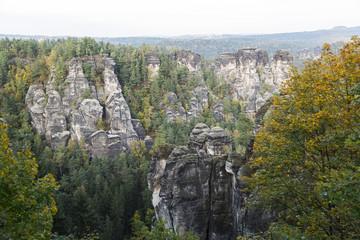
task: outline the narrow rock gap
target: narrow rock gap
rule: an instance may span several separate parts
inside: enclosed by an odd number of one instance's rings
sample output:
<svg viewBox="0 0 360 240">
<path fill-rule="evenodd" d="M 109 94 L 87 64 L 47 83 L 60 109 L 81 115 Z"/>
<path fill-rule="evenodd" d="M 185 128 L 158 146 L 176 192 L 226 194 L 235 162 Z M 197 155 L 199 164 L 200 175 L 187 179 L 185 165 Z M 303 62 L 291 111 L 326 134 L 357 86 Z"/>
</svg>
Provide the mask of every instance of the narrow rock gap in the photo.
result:
<svg viewBox="0 0 360 240">
<path fill-rule="evenodd" d="M 209 199 L 210 203 L 209 216 L 207 223 L 206 237 L 205 239 L 207 240 L 211 238 L 211 226 L 210 226 L 212 219 L 212 208 L 213 210 L 212 203 L 212 186 L 214 174 L 214 161 L 212 158 L 211 163 L 211 168 L 209 179 L 209 184 L 208 182 L 209 188 Z"/>
</svg>

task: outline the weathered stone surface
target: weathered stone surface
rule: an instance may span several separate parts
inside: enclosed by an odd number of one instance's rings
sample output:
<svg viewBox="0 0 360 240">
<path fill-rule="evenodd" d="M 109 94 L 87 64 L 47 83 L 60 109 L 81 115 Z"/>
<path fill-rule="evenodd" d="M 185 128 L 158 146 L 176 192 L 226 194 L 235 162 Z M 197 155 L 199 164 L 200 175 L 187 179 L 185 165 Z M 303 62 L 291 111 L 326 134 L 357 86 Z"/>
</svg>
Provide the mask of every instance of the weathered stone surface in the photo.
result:
<svg viewBox="0 0 360 240">
<path fill-rule="evenodd" d="M 92 156 L 94 157 L 98 157 L 100 158 L 107 155 L 108 151 L 107 144 L 108 136 L 106 132 L 104 131 L 97 131 L 90 136 L 92 148 L 91 147 Z"/>
<path fill-rule="evenodd" d="M 273 81 L 274 87 L 276 90 L 280 88 L 281 87 L 281 83 L 288 77 L 289 71 L 290 68 L 293 62 L 293 57 L 289 52 L 282 50 L 278 50 L 274 55 L 271 67 L 273 76 Z"/>
<path fill-rule="evenodd" d="M 45 111 L 44 106 L 45 108 L 45 94 L 43 90 L 37 85 L 31 85 L 26 96 L 25 103 L 29 112 L 31 116 L 31 120 L 32 126 L 34 126 L 36 130 L 39 134 L 45 134 L 45 114 L 44 116 Z"/>
<path fill-rule="evenodd" d="M 166 101 L 170 104 L 172 104 L 176 105 L 178 103 L 178 99 L 176 94 L 172 92 L 169 92 L 165 94 Z"/>
<path fill-rule="evenodd" d="M 189 147 L 164 147 L 160 152 L 155 154 L 150 167 L 148 178 L 149 188 L 153 192 L 152 199 L 156 214 L 167 220 L 167 226 L 176 229 L 177 233 L 182 234 L 189 230 L 193 231 L 203 239 L 230 239 L 233 228 L 231 224 L 233 220 L 232 209 L 230 206 L 232 200 L 231 196 L 232 178 L 231 174 L 227 173 L 225 168 L 226 162 L 226 156 L 219 154 L 216 156 L 207 152 L 206 146 L 209 140 L 209 136 L 211 133 L 211 146 L 215 145 L 213 141 L 226 141 L 218 145 L 224 145 L 228 144 L 228 136 L 225 132 L 221 133 L 221 128 L 214 128 L 210 130 L 205 124 L 197 124 L 191 134 L 189 143 Z"/>
<path fill-rule="evenodd" d="M 72 138 L 77 140 L 78 142 L 82 139 L 85 140 L 89 138 L 92 133 L 98 131 L 97 126 L 98 121 L 102 118 L 103 110 L 98 100 L 94 99 L 84 99 L 80 105 L 79 110 L 72 113 L 71 130 L 72 134 Z"/>
<path fill-rule="evenodd" d="M 107 98 L 106 105 L 106 118 L 109 123 L 110 121 L 110 129 L 109 133 L 114 135 L 118 135 L 121 133 L 125 134 L 127 146 L 130 147 L 131 142 L 135 140 L 139 140 L 139 139 L 134 129 L 131 121 L 131 117 L 130 110 L 128 106 L 126 101 L 120 91 L 112 94 Z"/>
<path fill-rule="evenodd" d="M 241 101 L 244 106 L 244 111 L 250 115 L 257 112 L 260 107 L 268 101 L 272 94 L 274 92 L 280 88 L 281 82 L 286 79 L 293 60 L 292 56 L 287 51 L 279 50 L 274 56 L 271 65 L 269 63 L 269 58 L 267 53 L 263 50 L 251 48 L 247 49 L 242 49 L 235 53 L 228 53 L 220 54 L 215 63 L 215 75 L 219 78 L 224 78 L 229 83 L 233 93 L 233 97 Z"/>
<path fill-rule="evenodd" d="M 167 103 L 165 107 L 166 116 L 167 118 L 167 122 L 175 122 L 177 119 L 182 121 L 186 121 L 187 116 L 184 108 L 178 100 L 176 94 L 172 92 L 170 92 L 166 94 L 165 97 Z"/>
<path fill-rule="evenodd" d="M 192 118 L 190 117 L 195 117 L 197 118 L 202 110 L 203 110 L 208 103 L 209 99 L 209 90 L 204 86 L 200 86 L 196 88 L 191 92 L 191 100 L 190 98 L 191 105 L 190 110 L 188 113 L 188 119 Z"/>
<path fill-rule="evenodd" d="M 59 146 L 59 144 L 63 142 L 64 141 L 57 141 L 58 137 L 60 137 L 56 134 L 63 133 L 64 131 L 68 131 L 67 126 L 67 121 L 66 117 L 64 113 L 62 104 L 61 97 L 57 91 L 51 90 L 51 91 L 47 93 L 47 98 L 48 100 L 45 109 L 45 136 L 47 141 L 49 142 L 51 146 L 55 148 Z"/>
<path fill-rule="evenodd" d="M 159 148 L 150 164 L 148 179 L 149 188 L 152 192 L 152 202 L 155 209 L 156 217 L 160 216 L 167 221 L 167 228 L 173 228 L 178 233 L 183 235 L 188 231 L 192 231 L 199 236 L 201 240 L 216 239 L 234 239 L 238 236 L 265 230 L 270 222 L 273 215 L 266 213 L 262 210 L 246 210 L 245 205 L 249 195 L 244 190 L 247 185 L 238 177 L 249 176 L 251 170 L 246 163 L 246 157 L 224 151 L 224 146 L 231 146 L 230 136 L 223 129 L 216 127 L 210 130 L 205 124 L 197 124 L 190 135 L 189 146 L 176 147 L 169 145 L 164 145 Z"/>
<path fill-rule="evenodd" d="M 180 65 L 186 66 L 189 70 L 191 72 L 199 71 L 200 69 L 201 56 L 198 54 L 191 51 L 181 50 L 180 50 L 170 54 L 170 58 L 173 60 L 178 61 L 176 62 Z"/>
<path fill-rule="evenodd" d="M 99 56 L 89 56 L 87 59 L 77 58 L 72 59 L 69 63 L 69 72 L 64 85 L 58 87 L 55 78 L 54 71 L 51 75 L 45 91 L 36 85 L 30 87 L 26 97 L 26 104 L 32 118 L 32 124 L 38 133 L 44 134 L 49 145 L 55 148 L 62 145 L 66 145 L 70 137 L 78 142 L 84 141 L 86 148 L 91 152 L 93 156 L 100 157 L 107 156 L 111 158 L 130 148 L 131 141 L 139 140 L 139 137 L 133 126 L 129 108 L 122 94 L 122 90 L 114 71 L 115 62 L 111 58 L 101 55 Z M 85 60 L 92 66 L 103 71 L 103 83 L 98 86 L 91 85 L 85 77 L 83 70 L 83 64 Z M 146 136 L 144 129 L 138 120 L 133 120 L 142 139 Z M 98 126 L 99 120 L 102 120 L 105 125 L 110 127 L 107 132 L 99 131 Z M 148 146 L 152 142 L 148 139 Z M 89 91 L 85 95 L 84 91 Z M 92 99 L 84 99 L 84 97 L 90 98 Z"/>
<path fill-rule="evenodd" d="M 62 103 L 64 107 L 63 109 L 67 116 L 69 116 L 72 109 L 77 107 L 81 103 L 83 99 L 82 97 L 83 93 L 86 89 L 90 90 L 89 81 L 85 78 L 82 65 L 84 61 L 80 58 L 75 58 L 70 61 L 69 66 L 69 73 L 65 81 L 66 87 L 64 90 L 64 96 L 62 99 Z"/>
<path fill-rule="evenodd" d="M 135 131 L 140 139 L 144 140 L 146 136 L 145 128 L 143 126 L 140 121 L 141 120 L 135 119 L 131 119 L 131 122 Z"/>
<path fill-rule="evenodd" d="M 321 47 L 318 46 L 313 49 L 310 49 L 306 48 L 299 51 L 298 54 L 297 53 L 299 59 L 304 60 L 317 59 L 321 57 Z"/>
<path fill-rule="evenodd" d="M 197 151 L 201 150 L 201 149 L 205 150 L 205 143 L 207 139 L 210 129 L 207 125 L 202 123 L 198 123 L 192 131 L 190 136 L 189 143 L 189 147 L 194 149 Z"/>
<path fill-rule="evenodd" d="M 58 148 L 58 147 L 67 145 L 68 141 L 70 138 L 70 132 L 68 131 L 64 131 L 62 132 L 58 132 L 52 135 L 51 134 L 51 139 L 52 147 L 54 148 Z"/>
<path fill-rule="evenodd" d="M 146 54 L 145 57 L 146 61 L 150 76 L 150 80 L 154 80 L 158 75 L 159 68 L 160 66 L 160 62 L 159 53 L 154 51 Z"/>
<path fill-rule="evenodd" d="M 149 136 L 146 136 L 144 140 L 145 144 L 145 147 L 148 149 L 146 150 L 150 150 L 154 144 L 154 140 Z"/>
<path fill-rule="evenodd" d="M 230 134 L 220 127 L 215 127 L 210 130 L 208 137 L 208 141 L 206 143 L 206 147 L 207 151 L 210 155 L 217 156 L 222 156 L 227 155 L 228 152 L 231 152 L 232 148 L 232 142 Z"/>
<path fill-rule="evenodd" d="M 225 120 L 224 110 L 225 108 L 223 104 L 216 104 L 213 108 L 214 115 L 215 119 L 216 119 L 220 122 L 221 122 Z"/>
</svg>

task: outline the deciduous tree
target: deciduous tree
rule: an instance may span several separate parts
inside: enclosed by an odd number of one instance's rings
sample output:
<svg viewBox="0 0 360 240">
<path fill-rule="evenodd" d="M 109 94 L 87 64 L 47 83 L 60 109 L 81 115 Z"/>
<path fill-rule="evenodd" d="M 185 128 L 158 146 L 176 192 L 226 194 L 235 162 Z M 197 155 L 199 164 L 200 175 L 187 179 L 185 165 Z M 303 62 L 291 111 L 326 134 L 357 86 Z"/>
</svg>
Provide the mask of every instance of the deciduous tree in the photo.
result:
<svg viewBox="0 0 360 240">
<path fill-rule="evenodd" d="M 36 180 L 37 168 L 36 159 L 31 157 L 30 151 L 28 150 L 14 154 L 9 146 L 9 139 L 6 133 L 7 127 L 4 123 L 0 122 L 0 239 L 49 239 L 51 234 L 52 222 L 52 217 L 57 211 L 53 195 L 58 186 L 51 173 L 42 178 Z"/>
<path fill-rule="evenodd" d="M 277 220 L 270 228 L 271 236 L 277 239 L 360 239 L 360 124 L 359 97 L 360 67 L 360 38 L 354 37 L 351 42 L 345 45 L 340 51 L 339 55 L 335 55 L 328 45 L 324 45 L 321 59 L 308 63 L 300 74 L 292 70 L 289 80 L 285 82 L 281 96 L 275 97 L 269 120 L 255 139 L 255 156 L 251 163 L 256 172 L 248 181 L 255 196 L 260 197 L 259 202 L 265 203 L 269 208 L 277 210 Z"/>
</svg>

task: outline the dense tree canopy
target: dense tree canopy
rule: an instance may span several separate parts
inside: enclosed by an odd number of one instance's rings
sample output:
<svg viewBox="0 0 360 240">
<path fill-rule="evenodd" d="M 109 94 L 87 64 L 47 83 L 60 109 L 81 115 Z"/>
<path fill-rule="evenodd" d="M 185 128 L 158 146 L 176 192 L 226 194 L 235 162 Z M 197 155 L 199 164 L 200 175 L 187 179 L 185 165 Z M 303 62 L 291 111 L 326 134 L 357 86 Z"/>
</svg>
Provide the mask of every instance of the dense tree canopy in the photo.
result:
<svg viewBox="0 0 360 240">
<path fill-rule="evenodd" d="M 58 186 L 51 174 L 48 174 L 42 178 L 36 179 L 37 169 L 37 165 L 34 157 L 33 159 L 29 150 L 18 152 L 15 156 L 9 146 L 9 139 L 6 133 L 7 127 L 4 123 L 0 121 L 0 239 L 49 239 L 51 235 L 52 223 L 53 216 L 57 211 L 53 195 Z"/>
<path fill-rule="evenodd" d="M 270 227 L 267 238 L 278 239 L 360 239 L 360 103 L 359 99 L 360 91 L 360 38 L 354 37 L 351 42 L 345 45 L 340 51 L 339 55 L 335 55 L 328 45 L 324 45 L 322 57 L 318 60 L 307 63 L 302 72 L 298 73 L 294 70 L 289 79 L 284 85 L 281 96 L 274 97 L 274 102 L 267 122 L 256 138 L 255 143 L 255 156 L 251 162 L 252 166 L 256 171 L 252 178 L 247 179 L 250 185 L 258 204 L 262 203 L 272 210 L 276 210 L 277 218 L 275 223 Z"/>
</svg>

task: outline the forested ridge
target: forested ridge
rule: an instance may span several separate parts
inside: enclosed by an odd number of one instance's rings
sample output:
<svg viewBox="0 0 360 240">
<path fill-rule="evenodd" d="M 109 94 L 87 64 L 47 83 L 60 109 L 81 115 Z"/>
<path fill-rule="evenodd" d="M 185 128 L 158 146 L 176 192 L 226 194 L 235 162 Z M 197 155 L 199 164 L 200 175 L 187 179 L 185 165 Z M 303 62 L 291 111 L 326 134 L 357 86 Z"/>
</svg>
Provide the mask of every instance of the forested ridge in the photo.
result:
<svg viewBox="0 0 360 240">
<path fill-rule="evenodd" d="M 25 97 L 30 84 L 37 83 L 44 87 L 50 76 L 50 71 L 54 71 L 56 82 L 56 89 L 61 93 L 68 70 L 68 63 L 72 58 L 103 54 L 112 57 L 116 63 L 115 71 L 122 86 L 123 93 L 130 107 L 132 116 L 140 120 L 148 134 L 155 139 L 154 149 L 163 144 L 173 144 L 182 145 L 187 144 L 191 131 L 197 122 L 204 122 L 211 126 L 221 125 L 234 134 L 239 149 L 246 147 L 248 141 L 252 136 L 252 123 L 241 111 L 240 102 L 225 99 L 226 113 L 231 114 L 240 119 L 239 123 L 229 119 L 220 123 L 214 117 L 210 103 L 199 117 L 190 121 L 177 121 L 170 123 L 166 121 L 164 106 L 171 105 L 164 97 L 167 92 L 175 92 L 185 109 L 190 105 L 190 91 L 200 83 L 196 76 L 191 75 L 186 67 L 179 66 L 167 56 L 165 49 L 158 48 L 162 64 L 157 78 L 150 82 L 149 75 L 145 60 L 145 54 L 155 48 L 144 45 L 138 48 L 118 46 L 108 43 L 97 43 L 94 39 L 84 38 L 80 40 L 69 38 L 68 39 L 36 41 L 37 40 L 4 39 L 0 41 L 1 116 L 9 126 L 7 132 L 13 152 L 18 152 L 29 148 L 40 167 L 36 177 L 40 178 L 51 172 L 60 186 L 54 197 L 57 207 L 57 213 L 54 217 L 52 232 L 57 236 L 72 236 L 76 238 L 87 236 L 109 239 L 122 239 L 131 237 L 132 228 L 131 221 L 136 211 L 143 220 L 147 211 L 152 208 L 146 179 L 148 167 L 152 152 L 147 150 L 143 142 L 139 145 L 135 144 L 131 152 L 125 152 L 113 159 L 91 159 L 82 144 L 71 140 L 66 147 L 60 147 L 55 150 L 47 146 L 44 137 L 35 132 L 30 123 L 30 116 L 25 105 Z M 202 69 L 205 82 L 221 98 L 228 94 L 229 88 L 223 85 L 218 85 L 213 73 L 210 65 Z M 83 66 L 85 77 L 95 85 L 101 83 L 101 70 L 93 68 L 85 62 Z M 106 122 L 98 122 L 98 128 L 106 130 Z"/>
<path fill-rule="evenodd" d="M 233 149 L 240 154 L 244 154 L 248 145 L 254 138 L 254 119 L 246 115 L 239 100 L 228 98 L 232 93 L 228 82 L 214 76 L 214 60 L 202 59 L 201 78 L 191 73 L 187 67 L 179 65 L 169 57 L 170 49 L 143 45 L 136 48 L 95 41 L 91 38 L 74 39 L 38 40 L 0 39 L 0 116 L 6 125 L 2 124 L 2 142 L 9 138 L 9 145 L 2 147 L 1 152 L 12 149 L 6 157 L 10 159 L 20 152 L 29 154 L 17 159 L 30 159 L 30 150 L 38 165 L 38 172 L 32 178 L 47 181 L 45 188 L 49 197 L 45 202 L 49 205 L 52 197 L 57 205 L 46 216 L 46 222 L 53 218 L 52 226 L 47 225 L 40 229 L 25 233 L 5 228 L 6 221 L 0 220 L 1 238 L 14 239 L 48 238 L 56 239 L 157 239 L 161 236 L 167 239 L 180 239 L 172 230 L 165 230 L 163 221 L 153 222 L 153 213 L 147 181 L 148 168 L 154 151 L 164 144 L 187 145 L 192 128 L 198 123 L 206 123 L 209 127 L 222 126 L 233 138 Z M 294 70 L 281 95 L 274 96 L 274 106 L 265 116 L 262 123 L 266 125 L 255 140 L 255 156 L 250 163 L 255 172 L 253 178 L 245 179 L 254 193 L 254 204 L 265 205 L 256 198 L 260 195 L 270 209 L 278 209 L 278 225 L 272 225 L 269 232 L 247 238 L 284 239 L 302 238 L 307 239 L 356 239 L 359 235 L 359 79 L 359 38 L 355 39 L 340 52 L 339 58 L 326 46 L 324 57 L 316 62 L 310 62 L 300 74 Z M 115 72 L 121 85 L 124 96 L 130 108 L 132 118 L 140 120 L 147 134 L 154 139 L 153 149 L 148 150 L 143 141 L 132 145 L 132 150 L 121 154 L 112 159 L 104 158 L 91 158 L 84 145 L 72 140 L 65 146 L 53 149 L 46 144 L 45 137 L 36 133 L 30 124 L 31 119 L 25 104 L 25 97 L 31 84 L 36 83 L 45 88 L 52 71 L 55 76 L 56 88 L 60 93 L 64 87 L 69 61 L 75 57 L 83 58 L 105 54 L 115 61 Z M 211 92 L 208 103 L 198 117 L 185 121 L 168 122 L 164 110 L 166 106 L 177 107 L 167 100 L 166 93 L 173 92 L 187 112 L 190 107 L 191 91 L 203 82 Z M 155 50 L 159 53 L 161 63 L 157 77 L 153 80 L 146 64 L 146 54 Z M 94 85 L 102 85 L 103 72 L 84 62 L 83 66 L 85 77 Z M 224 106 L 225 119 L 221 121 L 214 117 L 213 106 L 220 101 Z M 18 213 L 14 221 L 20 224 L 25 219 L 26 211 Z M 8 210 L 1 204 L 1 219 L 7 219 Z M 98 121 L 98 129 L 108 129 L 107 122 Z M 1 193 L 4 197 L 5 182 L 1 176 Z M 310 193 L 299 196 L 297 188 Z M 197 239 L 191 233 L 183 239 Z M 339 127 L 343 120 L 347 127 Z"/>
</svg>

